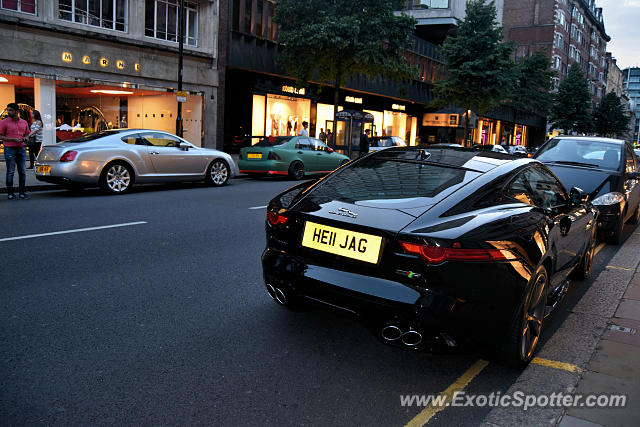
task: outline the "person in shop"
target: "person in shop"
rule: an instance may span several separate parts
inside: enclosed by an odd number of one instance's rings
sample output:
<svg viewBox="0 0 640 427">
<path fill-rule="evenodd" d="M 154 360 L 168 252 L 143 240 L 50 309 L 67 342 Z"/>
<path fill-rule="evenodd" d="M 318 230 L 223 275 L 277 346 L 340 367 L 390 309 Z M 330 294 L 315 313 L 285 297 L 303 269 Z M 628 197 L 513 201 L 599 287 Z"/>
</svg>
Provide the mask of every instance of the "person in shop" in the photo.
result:
<svg viewBox="0 0 640 427">
<path fill-rule="evenodd" d="M 327 139 L 327 135 L 324 131 L 322 127 L 320 130 L 319 137 L 319 139 L 324 143 L 326 143 Z"/>
<path fill-rule="evenodd" d="M 333 148 L 333 134 L 330 128 L 329 130 L 328 128 L 326 136 L 327 145 L 328 145 Z"/>
<path fill-rule="evenodd" d="M 34 110 L 32 114 L 33 117 L 33 121 L 30 127 L 31 132 L 27 138 L 34 138 L 34 142 L 29 146 L 29 155 L 30 165 L 27 169 L 34 169 L 34 161 L 39 152 L 41 148 L 42 142 L 42 132 L 43 124 L 39 110 Z"/>
<path fill-rule="evenodd" d="M 13 181 L 16 165 L 18 169 L 19 183 L 19 199 L 27 199 L 31 198 L 25 193 L 26 169 L 26 152 L 24 143 L 30 133 L 29 127 L 26 121 L 19 116 L 19 106 L 15 103 L 9 103 L 6 109 L 8 117 L 0 121 L 0 141 L 4 146 L 4 153 L 6 164 L 6 185 L 9 200 L 15 200 Z"/>
<path fill-rule="evenodd" d="M 359 151 L 359 155 L 362 156 L 366 155 L 369 151 L 369 147 L 370 143 L 369 138 L 370 129 L 366 129 L 361 135 L 360 138 Z"/>
<path fill-rule="evenodd" d="M 303 121 L 302 123 L 302 127 L 298 133 L 299 136 L 304 136 L 308 137 L 309 135 L 307 127 L 308 127 L 308 123 L 307 121 Z"/>
</svg>

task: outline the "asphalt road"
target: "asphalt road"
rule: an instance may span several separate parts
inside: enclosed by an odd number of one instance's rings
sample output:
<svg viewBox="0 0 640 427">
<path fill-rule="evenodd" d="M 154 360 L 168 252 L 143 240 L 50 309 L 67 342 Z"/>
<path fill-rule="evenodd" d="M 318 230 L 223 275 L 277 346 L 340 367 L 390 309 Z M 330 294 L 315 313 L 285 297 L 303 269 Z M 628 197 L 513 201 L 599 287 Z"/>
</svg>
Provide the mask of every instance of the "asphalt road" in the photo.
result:
<svg viewBox="0 0 640 427">
<path fill-rule="evenodd" d="M 0 252 L 0 425 L 174 424 L 219 425 L 406 425 L 422 408 L 400 406 L 400 394 L 436 394 L 446 389 L 479 358 L 472 354 L 438 355 L 411 352 L 382 345 L 360 322 L 332 313 L 314 309 L 293 312 L 276 305 L 264 290 L 259 259 L 264 246 L 264 209 L 250 209 L 265 205 L 272 196 L 295 183 L 291 181 L 236 179 L 222 189 L 200 185 L 152 186 L 141 188 L 126 196 L 105 196 L 93 189 L 74 194 L 62 191 L 35 193 L 30 201 L 0 201 Z M 470 393 L 506 391 L 518 377 L 517 372 L 492 363 L 469 384 Z M 491 408 L 447 408 L 431 419 L 429 425 L 478 425 Z M 588 281 L 572 287 L 562 307 L 548 322 L 544 338 L 547 342 L 588 287 Z M 13 237 L 129 223 L 138 224 L 13 240 L 1 240 Z M 617 250 L 606 245 L 595 258 L 594 278 Z"/>
</svg>

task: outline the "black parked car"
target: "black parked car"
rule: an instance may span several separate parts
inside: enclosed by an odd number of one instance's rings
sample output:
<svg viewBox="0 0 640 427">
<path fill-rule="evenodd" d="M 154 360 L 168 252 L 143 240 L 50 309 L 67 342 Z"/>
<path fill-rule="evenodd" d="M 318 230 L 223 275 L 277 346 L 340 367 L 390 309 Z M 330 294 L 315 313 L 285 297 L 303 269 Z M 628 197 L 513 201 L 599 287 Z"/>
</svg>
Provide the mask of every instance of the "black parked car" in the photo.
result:
<svg viewBox="0 0 640 427">
<path fill-rule="evenodd" d="M 640 219 L 640 177 L 638 160 L 631 145 L 622 140 L 594 137 L 560 136 L 550 140 L 537 151 L 534 157 L 548 166 L 567 187 L 577 186 L 589 194 L 589 198 L 599 211 L 598 229 L 601 236 L 615 244 L 620 244 L 624 223 L 628 221 L 637 224 Z"/>
<path fill-rule="evenodd" d="M 565 294 L 569 273 L 585 278 L 589 273 L 594 252 L 597 210 L 590 205 L 584 192 L 574 188 L 569 192 L 541 162 L 492 152 L 446 147 L 423 148 L 409 147 L 382 150 L 347 164 L 317 182 L 298 185 L 277 196 L 268 204 L 266 226 L 267 246 L 262 256 L 263 273 L 268 293 L 281 305 L 294 305 L 311 300 L 361 316 L 383 342 L 411 349 L 455 348 L 463 344 L 490 344 L 504 362 L 521 368 L 532 359 L 546 316 Z"/>
</svg>

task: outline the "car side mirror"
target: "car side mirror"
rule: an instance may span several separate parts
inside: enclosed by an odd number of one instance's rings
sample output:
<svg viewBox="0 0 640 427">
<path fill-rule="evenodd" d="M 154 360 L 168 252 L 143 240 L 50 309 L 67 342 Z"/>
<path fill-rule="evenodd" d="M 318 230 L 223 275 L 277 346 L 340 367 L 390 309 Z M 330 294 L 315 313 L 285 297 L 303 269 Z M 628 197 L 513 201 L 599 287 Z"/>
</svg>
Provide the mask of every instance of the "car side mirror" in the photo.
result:
<svg viewBox="0 0 640 427">
<path fill-rule="evenodd" d="M 635 180 L 640 179 L 640 172 L 629 172 L 627 173 L 626 174 L 626 179 L 631 179 Z"/>
<path fill-rule="evenodd" d="M 573 187 L 570 191 L 570 200 L 572 204 L 573 205 L 577 205 L 588 201 L 589 197 L 588 193 L 587 193 L 583 190 L 577 187 Z"/>
<path fill-rule="evenodd" d="M 188 144 L 184 142 L 180 142 L 178 145 L 178 148 L 184 151 L 188 151 L 189 149 L 189 144 Z"/>
</svg>

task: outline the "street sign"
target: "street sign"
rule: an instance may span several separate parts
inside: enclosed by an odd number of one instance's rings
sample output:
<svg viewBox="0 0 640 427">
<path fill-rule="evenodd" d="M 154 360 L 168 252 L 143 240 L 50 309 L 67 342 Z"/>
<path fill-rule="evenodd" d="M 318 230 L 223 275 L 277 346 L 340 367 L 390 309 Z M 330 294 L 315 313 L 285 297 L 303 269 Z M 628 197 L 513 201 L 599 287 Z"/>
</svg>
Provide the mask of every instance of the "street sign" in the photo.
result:
<svg viewBox="0 0 640 427">
<path fill-rule="evenodd" d="M 177 98 L 177 102 L 181 103 L 182 102 L 186 102 L 187 91 L 177 91 L 176 94 Z"/>
</svg>

